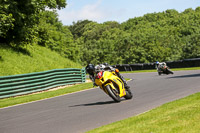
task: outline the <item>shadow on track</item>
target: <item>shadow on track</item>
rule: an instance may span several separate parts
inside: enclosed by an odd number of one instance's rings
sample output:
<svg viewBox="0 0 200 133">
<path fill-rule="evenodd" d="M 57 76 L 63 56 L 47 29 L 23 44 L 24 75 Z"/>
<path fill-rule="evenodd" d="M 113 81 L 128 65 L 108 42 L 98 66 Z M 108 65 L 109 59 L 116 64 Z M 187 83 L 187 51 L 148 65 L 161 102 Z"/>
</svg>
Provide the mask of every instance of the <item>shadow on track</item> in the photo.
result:
<svg viewBox="0 0 200 133">
<path fill-rule="evenodd" d="M 107 101 L 103 102 L 98 102 L 94 103 L 82 104 L 69 106 L 69 107 L 73 107 L 84 106 L 88 106 L 101 105 L 112 104 L 116 104 L 116 102 L 114 101 Z"/>
<path fill-rule="evenodd" d="M 169 77 L 167 78 L 185 78 L 196 77 L 200 77 L 200 74 L 190 74 L 188 75 L 183 75 L 179 76 Z"/>
</svg>

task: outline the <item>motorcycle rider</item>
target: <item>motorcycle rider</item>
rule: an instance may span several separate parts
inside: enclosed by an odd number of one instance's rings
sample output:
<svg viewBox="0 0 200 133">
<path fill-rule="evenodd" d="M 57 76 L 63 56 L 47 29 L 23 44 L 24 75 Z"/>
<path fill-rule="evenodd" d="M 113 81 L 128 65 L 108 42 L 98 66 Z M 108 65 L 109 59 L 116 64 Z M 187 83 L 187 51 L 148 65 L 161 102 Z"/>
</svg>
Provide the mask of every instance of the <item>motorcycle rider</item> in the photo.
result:
<svg viewBox="0 0 200 133">
<path fill-rule="evenodd" d="M 89 75 L 89 77 L 92 81 L 95 85 L 95 78 L 94 77 L 96 76 L 95 67 L 93 64 L 88 64 L 85 69 L 86 69 L 86 71 Z"/>
<path fill-rule="evenodd" d="M 166 65 L 166 63 L 164 62 L 160 62 L 156 61 L 156 66 L 155 66 L 158 72 L 161 72 L 162 71 L 162 67 L 163 69 Z"/>
<path fill-rule="evenodd" d="M 89 78 L 93 81 L 93 85 L 96 86 L 95 81 L 96 74 L 101 71 L 114 71 L 117 75 L 124 83 L 125 89 L 129 89 L 131 87 L 129 86 L 128 86 L 126 81 L 123 77 L 119 72 L 119 70 L 111 66 L 107 63 L 102 63 L 104 64 L 100 64 L 95 66 L 93 64 L 89 64 L 86 66 L 86 70 L 89 75 Z"/>
</svg>

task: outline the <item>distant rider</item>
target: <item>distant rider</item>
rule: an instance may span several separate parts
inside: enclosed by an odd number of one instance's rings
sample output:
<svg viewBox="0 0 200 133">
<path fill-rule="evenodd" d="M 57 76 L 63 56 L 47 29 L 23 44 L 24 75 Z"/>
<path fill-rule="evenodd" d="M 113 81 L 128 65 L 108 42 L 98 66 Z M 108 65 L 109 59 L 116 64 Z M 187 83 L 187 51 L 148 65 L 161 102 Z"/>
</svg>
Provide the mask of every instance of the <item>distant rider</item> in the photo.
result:
<svg viewBox="0 0 200 133">
<path fill-rule="evenodd" d="M 164 62 L 160 62 L 156 61 L 156 66 L 155 66 L 158 72 L 161 72 L 162 71 L 162 67 L 163 69 L 166 65 L 166 63 Z"/>
<path fill-rule="evenodd" d="M 86 66 L 86 70 L 89 75 L 89 78 L 93 81 L 93 85 L 97 85 L 95 83 L 95 78 L 97 73 L 101 71 L 114 71 L 117 75 L 124 83 L 125 88 L 128 89 L 130 88 L 127 84 L 126 80 L 125 80 L 121 74 L 120 75 L 119 70 L 111 66 L 107 63 L 102 63 L 104 64 L 100 64 L 95 66 L 93 64 L 89 64 Z"/>
</svg>

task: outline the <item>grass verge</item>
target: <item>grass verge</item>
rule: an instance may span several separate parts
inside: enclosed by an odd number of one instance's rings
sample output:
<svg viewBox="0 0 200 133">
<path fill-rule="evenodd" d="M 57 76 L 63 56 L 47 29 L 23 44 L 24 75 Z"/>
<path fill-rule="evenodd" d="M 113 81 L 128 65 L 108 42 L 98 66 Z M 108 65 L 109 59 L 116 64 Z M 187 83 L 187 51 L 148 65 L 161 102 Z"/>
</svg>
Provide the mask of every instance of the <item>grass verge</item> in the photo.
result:
<svg viewBox="0 0 200 133">
<path fill-rule="evenodd" d="M 171 102 L 163 105 L 157 108 L 150 110 L 150 111 L 143 114 L 120 121 L 104 126 L 101 127 L 87 132 L 88 133 L 123 133 L 121 132 L 128 133 L 199 133 L 200 129 L 200 123 L 199 125 L 200 115 L 200 93 L 196 93 L 196 94 L 191 95 L 182 99 Z"/>
<path fill-rule="evenodd" d="M 37 45 L 28 45 L 25 50 L 26 52 L 21 52 L 11 47 L 4 45 L 0 45 L 0 76 L 6 76 L 10 75 L 23 74 L 36 72 L 40 72 L 54 69 L 71 68 L 81 68 L 83 67 L 79 64 L 72 61 L 61 56 L 57 53 L 55 51 L 51 51 L 50 49 Z"/>
</svg>

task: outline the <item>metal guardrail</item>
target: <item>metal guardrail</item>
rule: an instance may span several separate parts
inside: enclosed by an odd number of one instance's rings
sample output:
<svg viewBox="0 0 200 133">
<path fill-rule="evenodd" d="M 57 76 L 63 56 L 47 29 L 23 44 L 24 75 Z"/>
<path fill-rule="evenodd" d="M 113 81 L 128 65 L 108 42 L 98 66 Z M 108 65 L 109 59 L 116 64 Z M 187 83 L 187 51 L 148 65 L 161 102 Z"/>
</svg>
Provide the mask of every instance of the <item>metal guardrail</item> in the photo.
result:
<svg viewBox="0 0 200 133">
<path fill-rule="evenodd" d="M 57 69 L 41 72 L 31 73 L 27 74 L 23 74 L 8 76 L 1 76 L 0 79 L 0 98 L 4 98 L 9 97 L 21 95 L 32 93 L 45 90 L 56 87 L 70 84 L 81 83 L 86 81 L 86 75 L 85 68 L 81 69 L 73 68 L 66 68 L 64 69 Z"/>
</svg>

